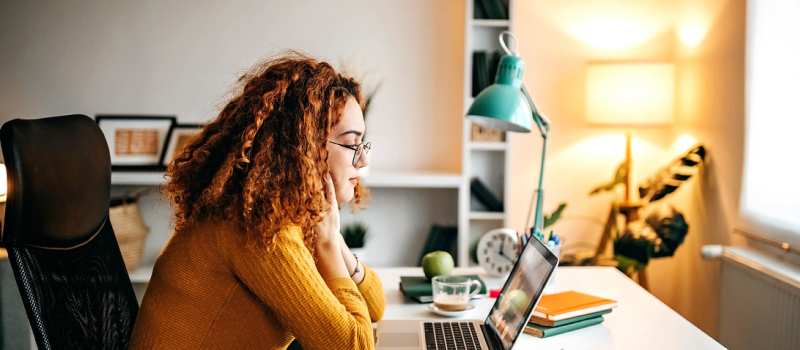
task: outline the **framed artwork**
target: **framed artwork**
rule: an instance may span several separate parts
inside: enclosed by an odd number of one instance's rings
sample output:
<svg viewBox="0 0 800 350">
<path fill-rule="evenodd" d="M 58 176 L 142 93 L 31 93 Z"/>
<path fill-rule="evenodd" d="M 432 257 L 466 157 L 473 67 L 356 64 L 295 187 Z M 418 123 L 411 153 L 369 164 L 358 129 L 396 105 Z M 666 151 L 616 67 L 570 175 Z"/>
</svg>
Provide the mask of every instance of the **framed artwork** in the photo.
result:
<svg viewBox="0 0 800 350">
<path fill-rule="evenodd" d="M 106 138 L 111 157 L 112 170 L 148 170 L 155 171 L 161 168 L 165 145 L 167 144 L 170 132 L 176 120 L 175 116 L 147 116 L 125 115 L 97 115 L 95 119 Z"/>
<path fill-rule="evenodd" d="M 162 160 L 162 164 L 165 168 L 178 154 L 180 154 L 189 142 L 202 131 L 205 125 L 201 124 L 176 124 L 172 127 L 166 148 L 165 155 Z"/>
</svg>

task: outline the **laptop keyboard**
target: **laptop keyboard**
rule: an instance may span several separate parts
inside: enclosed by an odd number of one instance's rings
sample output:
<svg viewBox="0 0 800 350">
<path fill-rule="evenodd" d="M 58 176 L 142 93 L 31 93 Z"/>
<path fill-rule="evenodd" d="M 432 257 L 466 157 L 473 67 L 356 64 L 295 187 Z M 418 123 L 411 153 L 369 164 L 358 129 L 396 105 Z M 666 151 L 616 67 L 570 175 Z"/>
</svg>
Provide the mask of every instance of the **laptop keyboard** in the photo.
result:
<svg viewBox="0 0 800 350">
<path fill-rule="evenodd" d="M 424 322 L 424 328 L 426 344 L 426 349 L 431 350 L 481 350 L 480 342 L 473 324 L 468 322 Z"/>
</svg>

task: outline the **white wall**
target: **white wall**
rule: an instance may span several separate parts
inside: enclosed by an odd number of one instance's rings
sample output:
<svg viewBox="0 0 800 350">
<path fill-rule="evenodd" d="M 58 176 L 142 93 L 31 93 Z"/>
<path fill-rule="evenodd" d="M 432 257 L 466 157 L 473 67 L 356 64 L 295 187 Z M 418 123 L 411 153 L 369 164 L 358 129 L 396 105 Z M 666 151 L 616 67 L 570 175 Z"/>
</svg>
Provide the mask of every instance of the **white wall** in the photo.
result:
<svg viewBox="0 0 800 350">
<path fill-rule="evenodd" d="M 68 114 L 172 114 L 183 124 L 211 120 L 225 101 L 225 95 L 239 74 L 259 60 L 287 49 L 296 49 L 340 67 L 341 61 L 350 61 L 359 72 L 371 71 L 371 80 L 383 82 L 367 121 L 368 137 L 373 143 L 371 166 L 372 171 L 413 170 L 460 172 L 464 7 L 462 1 L 391 0 L 283 1 L 30 1 L 0 1 L 0 123 L 16 118 L 37 118 Z M 414 264 L 431 223 L 456 224 L 456 191 L 376 190 L 372 209 L 355 216 L 343 212 L 343 223 L 355 220 L 365 221 L 373 230 L 368 249 L 375 252 L 370 260 L 374 266 Z M 152 263 L 172 232 L 169 223 L 170 209 L 155 192 L 142 199 L 144 216 L 152 229 L 143 263 Z M 121 193 L 126 187 L 116 187 L 114 193 Z"/>
<path fill-rule="evenodd" d="M 463 39 L 463 3 L 419 0 L 372 1 L 358 0 L 326 1 L 58 1 L 11 1 L 0 2 L 0 121 L 78 113 L 93 116 L 97 113 L 173 114 L 182 122 L 206 121 L 214 116 L 228 89 L 240 72 L 259 60 L 285 49 L 297 49 L 337 65 L 341 59 L 351 59 L 362 70 L 373 70 L 384 82 L 368 124 L 376 153 L 372 163 L 377 170 L 441 170 L 457 172 L 460 167 L 460 128 Z"/>
</svg>

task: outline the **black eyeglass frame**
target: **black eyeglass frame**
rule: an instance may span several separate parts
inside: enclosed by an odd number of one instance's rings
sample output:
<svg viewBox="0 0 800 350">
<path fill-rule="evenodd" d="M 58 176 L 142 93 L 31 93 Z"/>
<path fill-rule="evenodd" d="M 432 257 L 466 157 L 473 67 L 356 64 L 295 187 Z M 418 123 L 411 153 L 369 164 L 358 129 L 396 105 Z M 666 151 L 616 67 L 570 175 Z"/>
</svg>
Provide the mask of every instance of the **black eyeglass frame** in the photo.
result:
<svg viewBox="0 0 800 350">
<path fill-rule="evenodd" d="M 360 155 L 359 148 L 363 153 L 367 154 L 371 148 L 371 142 L 361 143 L 357 145 L 348 145 L 337 143 L 338 142 L 329 141 L 330 143 L 349 149 L 354 151 L 354 155 L 352 163 L 354 167 L 359 159 L 360 161 Z"/>
</svg>

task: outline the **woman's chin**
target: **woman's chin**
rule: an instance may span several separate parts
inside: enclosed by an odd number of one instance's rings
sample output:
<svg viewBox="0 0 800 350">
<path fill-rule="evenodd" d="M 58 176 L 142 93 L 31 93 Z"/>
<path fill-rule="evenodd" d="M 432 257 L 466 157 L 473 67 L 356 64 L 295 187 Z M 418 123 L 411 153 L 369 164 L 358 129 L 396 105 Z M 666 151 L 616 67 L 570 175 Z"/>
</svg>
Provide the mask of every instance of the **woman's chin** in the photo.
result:
<svg viewBox="0 0 800 350">
<path fill-rule="evenodd" d="M 354 191 L 349 191 L 349 193 L 341 194 L 337 194 L 337 200 L 339 204 L 341 204 L 349 202 L 353 199 L 354 195 Z"/>
</svg>

